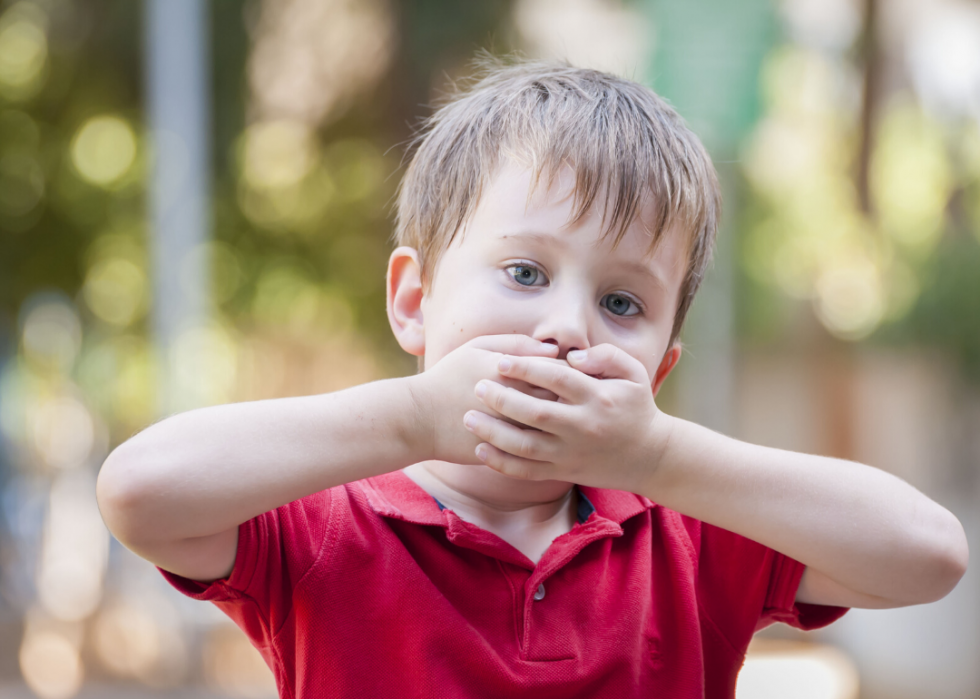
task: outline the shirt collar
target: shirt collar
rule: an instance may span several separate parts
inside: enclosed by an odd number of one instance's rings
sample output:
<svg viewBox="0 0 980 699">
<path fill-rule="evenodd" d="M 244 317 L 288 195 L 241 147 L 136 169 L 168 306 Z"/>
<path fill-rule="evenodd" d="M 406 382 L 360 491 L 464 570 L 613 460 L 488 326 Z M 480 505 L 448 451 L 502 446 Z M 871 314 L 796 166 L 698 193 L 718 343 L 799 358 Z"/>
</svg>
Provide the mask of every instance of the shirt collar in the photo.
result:
<svg viewBox="0 0 980 699">
<path fill-rule="evenodd" d="M 442 513 L 442 505 L 400 470 L 358 481 L 354 484 L 359 486 L 371 508 L 380 515 L 423 525 L 447 526 L 446 516 Z M 620 525 L 628 519 L 657 506 L 647 498 L 629 492 L 581 486 L 576 486 L 583 497 L 579 498 L 577 516 L 579 524 L 584 524 L 594 513 L 597 518 L 605 519 Z"/>
<path fill-rule="evenodd" d="M 579 498 L 577 502 L 577 509 L 576 516 L 578 524 L 584 524 L 595 510 L 594 506 L 585 494 L 579 488 Z M 440 510 L 446 509 L 444 505 L 433 496 Z"/>
</svg>

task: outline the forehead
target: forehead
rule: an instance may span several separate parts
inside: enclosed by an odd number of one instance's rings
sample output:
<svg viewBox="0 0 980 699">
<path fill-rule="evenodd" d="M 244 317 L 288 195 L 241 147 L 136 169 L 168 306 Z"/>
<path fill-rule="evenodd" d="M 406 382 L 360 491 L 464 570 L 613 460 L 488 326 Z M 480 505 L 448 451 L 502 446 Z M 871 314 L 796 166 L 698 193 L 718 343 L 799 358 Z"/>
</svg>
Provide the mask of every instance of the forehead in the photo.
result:
<svg viewBox="0 0 980 699">
<path fill-rule="evenodd" d="M 673 226 L 656 238 L 648 223 L 655 218 L 655 203 L 650 195 L 642 202 L 637 215 L 618 241 L 616 231 L 610 230 L 603 219 L 604 200 L 600 197 L 577 221 L 576 178 L 573 168 L 566 166 L 553 173 L 545 172 L 536 177 L 530 165 L 511 158 L 504 158 L 483 190 L 474 212 L 454 243 L 458 243 L 465 238 L 478 238 L 483 244 L 504 240 L 523 240 L 546 246 L 567 247 L 570 241 L 576 242 L 580 251 L 588 245 L 588 254 L 656 268 L 662 276 L 680 279 L 686 270 L 690 237 L 678 226 Z"/>
</svg>

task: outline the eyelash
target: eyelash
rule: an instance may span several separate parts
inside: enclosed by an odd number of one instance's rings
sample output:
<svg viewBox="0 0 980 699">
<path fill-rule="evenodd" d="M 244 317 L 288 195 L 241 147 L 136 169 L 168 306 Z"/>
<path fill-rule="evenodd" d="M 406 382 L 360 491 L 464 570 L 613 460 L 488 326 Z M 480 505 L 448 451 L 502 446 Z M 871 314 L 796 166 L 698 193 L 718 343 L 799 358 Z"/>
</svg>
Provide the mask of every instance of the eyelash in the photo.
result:
<svg viewBox="0 0 980 699">
<path fill-rule="evenodd" d="M 526 288 L 532 288 L 539 285 L 528 284 L 526 285 L 518 282 L 515 275 L 510 271 L 519 268 L 527 268 L 531 269 L 545 277 L 546 282 L 548 278 L 541 269 L 536 265 L 530 262 L 524 261 L 519 261 L 515 263 L 508 265 L 505 269 L 513 282 L 519 286 Z M 622 318 L 626 318 L 645 313 L 645 306 L 632 296 L 614 291 L 614 295 L 618 296 L 626 300 L 632 304 L 638 309 L 638 313 L 626 315 L 612 314 Z M 608 294 L 603 297 L 603 300 L 608 296 L 613 294 Z"/>
</svg>

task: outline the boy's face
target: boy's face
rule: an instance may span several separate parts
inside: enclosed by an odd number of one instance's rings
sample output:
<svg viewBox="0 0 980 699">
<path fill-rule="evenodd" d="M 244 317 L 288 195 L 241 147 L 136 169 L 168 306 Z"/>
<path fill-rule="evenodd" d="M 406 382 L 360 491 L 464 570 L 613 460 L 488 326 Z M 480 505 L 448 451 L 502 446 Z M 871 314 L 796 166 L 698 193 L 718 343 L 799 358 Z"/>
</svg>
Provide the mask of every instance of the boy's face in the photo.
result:
<svg viewBox="0 0 980 699">
<path fill-rule="evenodd" d="M 687 247 L 682 235 L 675 231 L 666 234 L 653 253 L 648 253 L 650 239 L 641 221 L 648 212 L 642 211 L 615 248 L 612 235 L 603 236 L 601 216 L 594 208 L 576 224 L 569 224 L 573 210 L 574 172 L 564 169 L 549 190 L 543 178 L 530 200 L 531 171 L 507 159 L 484 193 L 471 219 L 438 261 L 426 294 L 421 297 L 418 318 L 424 346 L 404 347 L 415 354 L 424 353 L 425 367 L 430 367 L 449 352 L 477 336 L 516 333 L 557 344 L 562 360 L 567 352 L 609 342 L 643 363 L 656 391 L 678 358 L 678 352 L 667 353 L 679 291 L 687 267 Z"/>
</svg>

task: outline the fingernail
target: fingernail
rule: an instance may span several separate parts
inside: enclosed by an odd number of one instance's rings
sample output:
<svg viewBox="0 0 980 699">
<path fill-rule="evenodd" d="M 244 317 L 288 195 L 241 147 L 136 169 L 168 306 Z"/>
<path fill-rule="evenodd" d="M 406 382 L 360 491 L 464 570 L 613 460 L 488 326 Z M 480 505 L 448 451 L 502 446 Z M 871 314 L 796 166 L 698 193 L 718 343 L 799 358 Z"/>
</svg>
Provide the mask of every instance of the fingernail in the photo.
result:
<svg viewBox="0 0 980 699">
<path fill-rule="evenodd" d="M 467 413 L 464 417 L 464 424 L 466 428 L 471 429 L 475 426 L 476 422 L 475 418 L 472 413 Z"/>
<path fill-rule="evenodd" d="M 487 457 L 487 451 L 485 446 L 481 444 L 476 449 L 476 455 L 481 461 L 485 461 Z"/>
<path fill-rule="evenodd" d="M 570 361 L 574 361 L 576 362 L 584 360 L 586 356 L 586 352 L 581 350 L 569 351 L 566 358 Z"/>
<path fill-rule="evenodd" d="M 486 393 L 487 387 L 485 382 L 481 381 L 476 385 L 475 392 L 478 397 L 482 398 Z"/>
<path fill-rule="evenodd" d="M 513 363 L 507 358 L 502 358 L 498 363 L 498 369 L 505 372 L 511 369 Z"/>
</svg>

